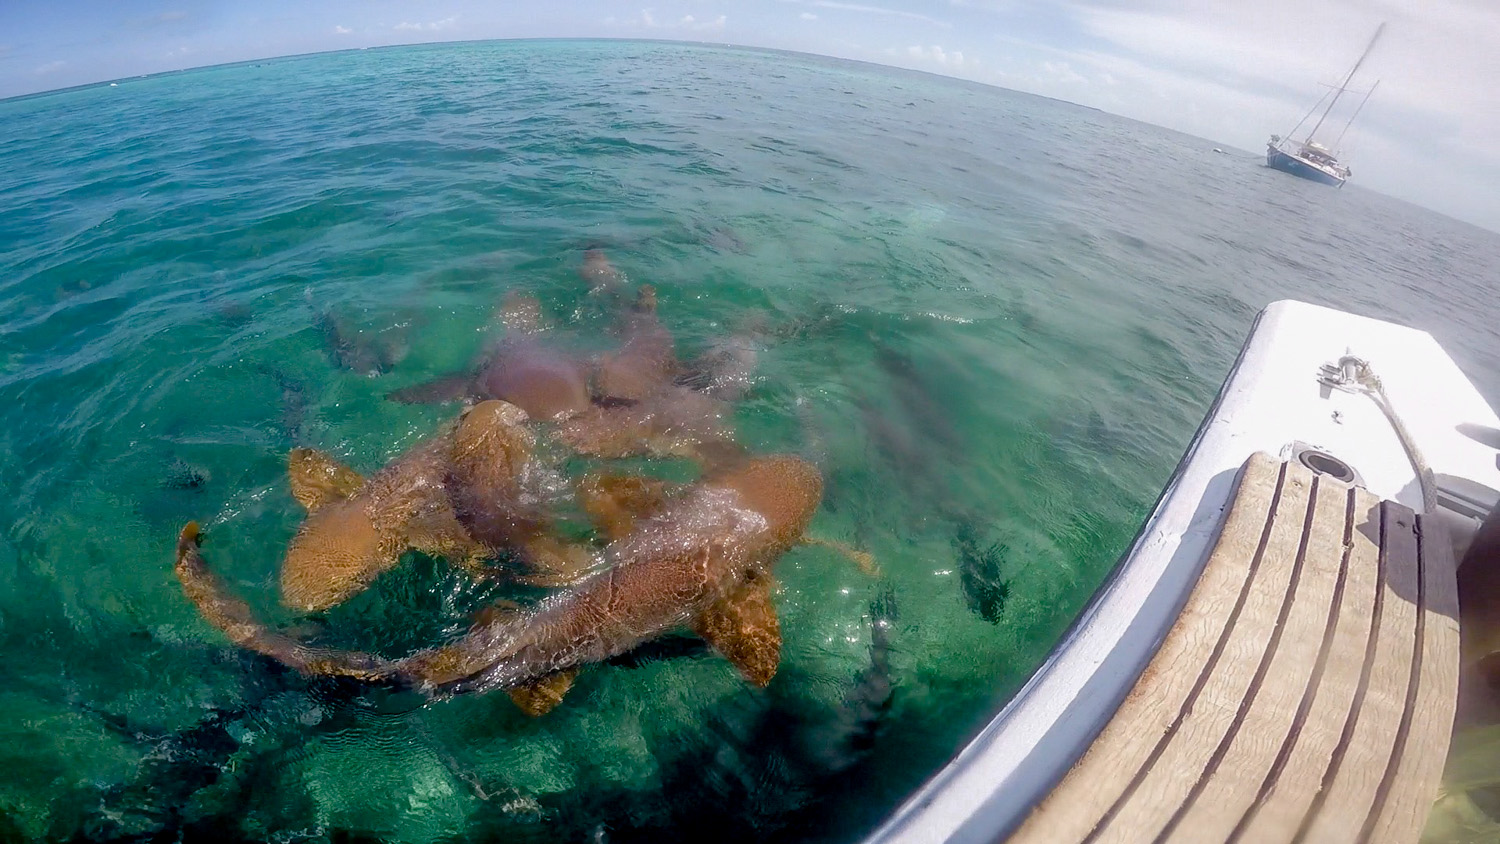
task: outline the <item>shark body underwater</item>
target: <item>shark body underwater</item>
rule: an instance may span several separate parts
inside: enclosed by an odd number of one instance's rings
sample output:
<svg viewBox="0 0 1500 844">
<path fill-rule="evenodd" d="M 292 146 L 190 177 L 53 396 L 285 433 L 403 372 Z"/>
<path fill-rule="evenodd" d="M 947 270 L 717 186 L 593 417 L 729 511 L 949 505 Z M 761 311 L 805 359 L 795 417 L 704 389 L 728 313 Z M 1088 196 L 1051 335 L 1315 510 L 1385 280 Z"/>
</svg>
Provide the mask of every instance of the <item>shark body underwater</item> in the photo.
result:
<svg viewBox="0 0 1500 844">
<path fill-rule="evenodd" d="M 694 386 L 686 386 L 670 333 L 658 322 L 654 289 L 643 285 L 618 322 L 619 347 L 590 361 L 568 357 L 548 334 L 535 297 L 509 292 L 496 312 L 507 333 L 477 371 L 447 378 L 391 396 L 397 400 L 427 401 L 461 397 L 481 402 L 368 478 L 312 449 L 294 448 L 288 461 L 292 493 L 309 514 L 289 545 L 281 571 L 282 602 L 296 611 L 317 612 L 337 605 L 370 585 L 410 548 L 447 559 L 481 578 L 497 574 L 488 561 L 505 554 L 521 563 L 521 581 L 556 589 L 527 609 L 504 601 L 480 611 L 461 638 L 400 657 L 311 645 L 266 624 L 212 572 L 202 556 L 200 528 L 189 522 L 178 538 L 175 573 L 202 617 L 236 644 L 313 677 L 340 677 L 416 689 L 433 698 L 503 688 L 528 713 L 541 714 L 559 702 L 582 666 L 616 662 L 642 646 L 675 638 L 670 634 L 689 629 L 758 686 L 768 685 L 779 665 L 781 636 L 772 596 L 774 563 L 797 543 L 830 545 L 869 567 L 869 556 L 804 535 L 822 499 L 823 480 L 817 467 L 795 455 L 749 455 L 718 421 L 748 383 L 754 357 L 734 356 L 723 377 L 710 367 Z M 540 432 L 577 454 L 606 458 L 644 455 L 691 457 L 702 470 L 696 481 L 675 485 L 639 476 L 595 472 L 576 481 L 574 498 L 595 525 L 594 542 L 562 539 L 529 481 L 539 475 L 533 453 Z M 620 278 L 600 255 L 590 255 L 583 274 L 594 289 L 616 294 Z"/>
<path fill-rule="evenodd" d="M 643 284 L 631 306 L 621 309 L 615 330 L 619 347 L 590 361 L 569 352 L 556 339 L 535 297 L 510 291 L 497 309 L 496 321 L 505 328 L 505 338 L 485 351 L 472 369 L 390 392 L 387 397 L 401 403 L 433 403 L 462 399 L 472 401 L 499 399 L 519 406 L 535 421 L 550 423 L 558 440 L 580 455 L 604 458 L 643 456 L 680 456 L 704 460 L 706 452 L 734 451 L 733 437 L 722 420 L 728 412 L 728 400 L 744 394 L 715 388 L 730 379 L 748 382 L 748 372 L 730 371 L 731 365 L 745 366 L 743 361 L 708 357 L 686 368 L 677 361 L 673 337 L 658 320 L 655 289 Z M 683 382 L 702 385 L 700 389 L 683 386 Z"/>
<path fill-rule="evenodd" d="M 781 636 L 773 602 L 771 569 L 778 558 L 800 541 L 821 500 L 822 480 L 814 466 L 794 456 L 754 457 L 705 475 L 634 523 L 601 553 L 603 569 L 551 594 L 527 611 L 497 606 L 481 612 L 467 634 L 451 643 L 395 660 L 362 652 L 311 647 L 260 622 L 247 603 L 230 593 L 202 560 L 199 528 L 192 522 L 180 533 L 175 570 L 185 592 L 206 619 L 242 647 L 264 654 L 307 674 L 392 682 L 439 697 L 502 688 L 528 713 L 541 714 L 559 702 L 581 667 L 610 659 L 686 626 L 695 631 L 759 687 L 769 683 L 779 663 Z"/>
</svg>

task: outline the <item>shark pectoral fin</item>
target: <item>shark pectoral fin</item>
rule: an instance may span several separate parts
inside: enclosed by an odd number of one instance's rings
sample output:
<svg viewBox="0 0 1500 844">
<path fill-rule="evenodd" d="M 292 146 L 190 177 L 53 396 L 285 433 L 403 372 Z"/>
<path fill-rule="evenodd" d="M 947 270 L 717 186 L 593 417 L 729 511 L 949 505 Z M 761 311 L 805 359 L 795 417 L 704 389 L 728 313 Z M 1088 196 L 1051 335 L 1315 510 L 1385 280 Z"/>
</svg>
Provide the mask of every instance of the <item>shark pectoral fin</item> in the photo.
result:
<svg viewBox="0 0 1500 844">
<path fill-rule="evenodd" d="M 763 687 L 769 683 L 778 668 L 781 643 L 779 621 L 771 596 L 774 581 L 767 575 L 759 575 L 736 591 L 714 603 L 695 620 L 693 630 L 723 655 L 753 684 Z"/>
<path fill-rule="evenodd" d="M 402 527 L 401 536 L 404 545 L 430 556 L 441 557 L 473 571 L 472 562 L 485 560 L 490 554 L 489 549 L 472 537 L 451 511 L 443 511 L 407 521 Z"/>
<path fill-rule="evenodd" d="M 575 666 L 542 677 L 530 684 L 509 689 L 508 694 L 518 707 L 527 715 L 535 717 L 545 714 L 558 705 L 573 683 L 580 669 Z"/>
<path fill-rule="evenodd" d="M 847 544 L 842 542 L 814 537 L 802 537 L 801 543 L 807 545 L 828 548 L 846 557 L 855 563 L 864 574 L 875 577 L 880 575 L 880 570 L 872 554 L 858 550 Z"/>
<path fill-rule="evenodd" d="M 441 377 L 441 378 L 393 391 L 387 394 L 388 399 L 401 403 L 413 404 L 434 403 L 449 401 L 467 397 L 473 378 L 469 372 Z"/>
<path fill-rule="evenodd" d="M 324 453 L 308 448 L 294 448 L 290 453 L 288 463 L 288 473 L 293 496 L 307 511 L 312 512 L 330 501 L 347 499 L 364 484 L 364 480 L 360 474 Z"/>
<path fill-rule="evenodd" d="M 620 539 L 632 531 L 637 521 L 651 516 L 663 506 L 668 496 L 667 484 L 660 480 L 638 476 L 614 474 L 593 474 L 582 479 L 578 485 L 578 493 L 581 506 L 609 542 Z"/>
<path fill-rule="evenodd" d="M 329 501 L 309 516 L 290 543 L 280 571 L 282 599 L 286 606 L 306 613 L 327 609 L 359 593 L 381 574 L 397 564 L 404 549 L 380 531 L 357 501 Z"/>
</svg>

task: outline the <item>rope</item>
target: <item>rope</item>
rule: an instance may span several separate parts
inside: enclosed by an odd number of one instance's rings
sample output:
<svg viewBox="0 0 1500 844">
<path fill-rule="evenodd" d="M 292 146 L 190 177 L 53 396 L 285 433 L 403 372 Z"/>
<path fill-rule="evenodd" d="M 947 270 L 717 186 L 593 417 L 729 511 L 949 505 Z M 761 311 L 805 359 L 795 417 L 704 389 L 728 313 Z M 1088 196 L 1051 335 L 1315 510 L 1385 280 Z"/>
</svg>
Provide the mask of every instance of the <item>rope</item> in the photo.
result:
<svg viewBox="0 0 1500 844">
<path fill-rule="evenodd" d="M 1436 484 L 1433 472 L 1406 426 L 1391 404 L 1379 377 L 1375 375 L 1368 362 L 1358 358 L 1346 357 L 1339 361 L 1339 367 L 1347 372 L 1347 365 L 1354 364 L 1354 375 L 1352 387 L 1346 378 L 1342 386 L 1355 388 L 1369 396 L 1384 413 L 1398 437 L 1416 474 L 1423 501 L 1423 515 L 1431 515 L 1438 507 Z"/>
</svg>

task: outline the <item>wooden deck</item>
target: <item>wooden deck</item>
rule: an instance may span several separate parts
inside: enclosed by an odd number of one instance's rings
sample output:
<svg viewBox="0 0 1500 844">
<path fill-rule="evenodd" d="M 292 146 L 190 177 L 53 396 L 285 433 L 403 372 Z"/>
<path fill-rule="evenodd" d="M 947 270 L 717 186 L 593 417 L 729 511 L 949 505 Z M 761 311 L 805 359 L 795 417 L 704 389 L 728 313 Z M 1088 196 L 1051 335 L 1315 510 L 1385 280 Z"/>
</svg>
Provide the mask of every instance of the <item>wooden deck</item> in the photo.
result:
<svg viewBox="0 0 1500 844">
<path fill-rule="evenodd" d="M 1010 839 L 1011 844 L 1070 842 L 1416 842 L 1434 796 L 1446 757 L 1457 694 L 1458 632 L 1454 563 L 1446 537 L 1410 509 L 1260 453 L 1247 460 L 1221 534 L 1179 619 L 1125 701 L 1083 757 Z"/>
</svg>

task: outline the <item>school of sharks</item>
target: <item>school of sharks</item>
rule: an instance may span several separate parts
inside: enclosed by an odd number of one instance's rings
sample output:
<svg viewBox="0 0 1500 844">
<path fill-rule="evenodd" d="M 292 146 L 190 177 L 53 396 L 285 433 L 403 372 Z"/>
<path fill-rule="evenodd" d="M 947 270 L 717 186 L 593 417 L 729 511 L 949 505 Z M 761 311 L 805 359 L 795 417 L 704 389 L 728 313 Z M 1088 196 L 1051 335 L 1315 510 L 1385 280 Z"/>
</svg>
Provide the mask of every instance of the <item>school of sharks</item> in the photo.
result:
<svg viewBox="0 0 1500 844">
<path fill-rule="evenodd" d="M 310 677 L 336 677 L 415 690 L 433 698 L 503 689 L 526 714 L 541 716 L 561 702 L 578 672 L 686 628 L 728 659 L 750 683 L 764 688 L 778 669 L 782 637 L 773 598 L 775 561 L 797 544 L 816 543 L 840 550 L 872 576 L 876 571 L 870 555 L 806 534 L 822 499 L 823 479 L 814 463 L 793 454 L 752 455 L 736 442 L 725 419 L 754 379 L 754 356 L 743 343 L 712 348 L 688 364 L 678 360 L 672 335 L 659 322 L 654 288 L 630 285 L 601 250 L 586 250 L 579 273 L 592 295 L 613 303 L 617 335 L 610 351 L 586 357 L 567 351 L 534 295 L 508 291 L 494 314 L 503 334 L 471 370 L 394 392 L 388 398 L 404 402 L 463 401 L 459 415 L 367 478 L 316 449 L 293 448 L 287 461 L 290 491 L 307 515 L 286 549 L 280 572 L 281 599 L 294 612 L 321 613 L 359 594 L 412 550 L 449 561 L 481 580 L 509 579 L 548 591 L 527 608 L 504 600 L 483 608 L 462 637 L 395 658 L 363 651 L 312 646 L 267 624 L 215 574 L 201 547 L 203 534 L 195 521 L 181 529 L 174 572 L 201 615 L 237 645 Z M 593 471 L 574 481 L 570 499 L 591 521 L 590 535 L 578 539 L 557 530 L 553 500 L 537 488 L 561 454 L 608 460 L 627 458 L 687 460 L 698 469 L 694 481 L 673 484 L 641 473 Z M 384 365 L 388 352 L 358 352 L 331 322 L 333 353 L 351 367 Z"/>
<path fill-rule="evenodd" d="M 859 770 L 888 724 L 896 687 L 892 664 L 897 598 L 872 555 L 809 529 L 814 517 L 841 489 L 814 420 L 800 419 L 806 442 L 798 453 L 756 453 L 737 440 L 734 411 L 756 392 L 760 354 L 779 336 L 802 337 L 828 320 L 813 314 L 781 328 L 754 311 L 688 356 L 658 317 L 655 288 L 634 281 L 592 245 L 572 254 L 581 301 L 611 329 L 585 338 L 576 313 L 549 315 L 536 295 L 518 288 L 500 291 L 480 349 L 460 371 L 386 392 L 384 401 L 442 407 L 438 422 L 402 453 L 365 475 L 311 445 L 307 388 L 296 376 L 264 366 L 282 393 L 280 427 L 288 439 L 285 483 L 304 516 L 279 558 L 279 612 L 237 593 L 232 562 L 215 560 L 215 535 L 233 544 L 229 526 L 181 526 L 173 568 L 185 599 L 221 634 L 191 646 L 236 677 L 237 694 L 186 729 L 170 730 L 70 698 L 145 754 L 137 775 L 92 797 L 72 832 L 90 840 L 240 840 L 239 820 L 265 810 L 281 764 L 319 736 L 335 735 L 368 717 L 496 691 L 509 698 L 525 721 L 564 705 L 580 671 L 633 671 L 667 660 L 724 657 L 743 679 L 747 694 L 709 716 L 707 730 L 731 738 L 673 759 L 658 774 L 674 796 L 671 829 L 723 832 L 722 801 L 734 793 L 788 824 L 859 788 Z M 800 545 L 822 545 L 819 566 L 848 561 L 876 590 L 868 612 L 868 660 L 833 706 L 810 709 L 794 701 L 809 678 L 799 664 L 783 665 L 775 570 L 779 560 Z M 886 411 L 860 406 L 882 458 L 936 501 L 954 540 L 963 598 L 975 614 L 998 624 L 1008 595 L 1002 546 L 980 543 L 982 518 L 948 493 L 933 464 Z M 363 331 L 307 294 L 314 322 L 334 366 L 360 375 L 400 375 L 411 321 Z M 943 418 L 925 375 L 872 332 L 868 341 L 906 412 L 961 458 L 961 437 Z M 448 598 L 400 591 L 403 645 L 384 640 L 389 630 L 359 630 L 361 594 L 386 607 L 392 584 L 433 579 L 466 584 Z M 173 496 L 172 521 L 191 515 L 196 494 L 215 481 L 207 468 L 179 459 L 171 464 L 162 485 Z M 602 834 L 594 810 L 577 814 L 546 801 L 553 834 L 628 840 L 625 828 Z M 497 796 L 438 738 L 412 733 L 481 801 Z M 577 797 L 588 805 L 633 799 L 613 792 Z M 209 792 L 219 808 L 207 814 L 190 809 Z M 510 809 L 491 819 L 500 835 Z"/>
</svg>

